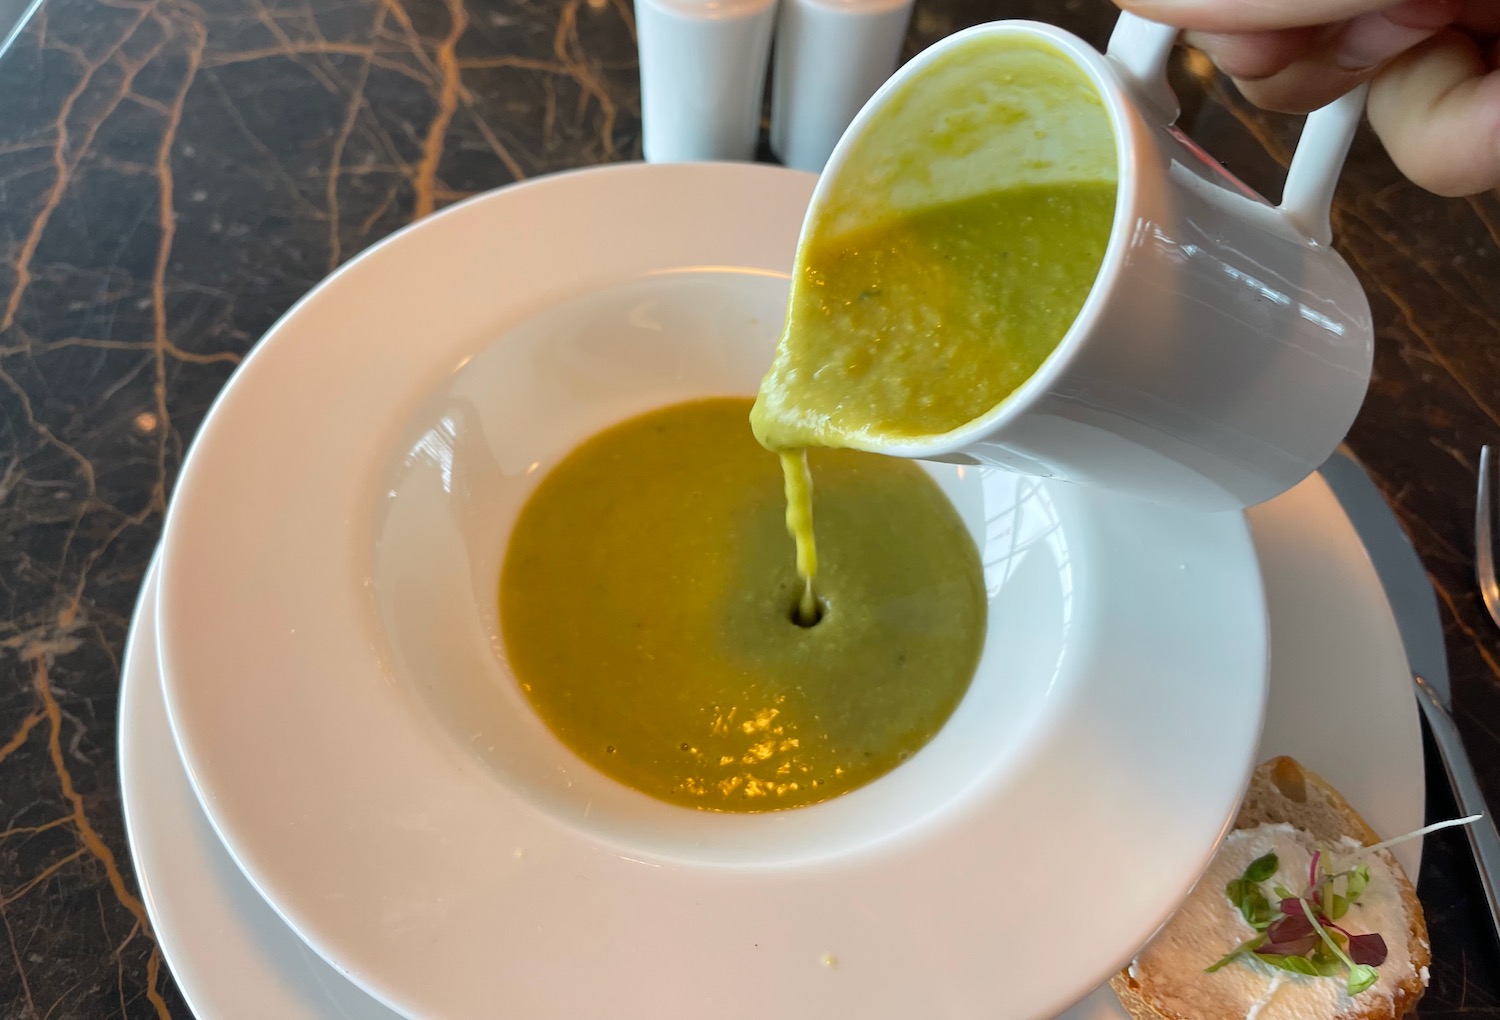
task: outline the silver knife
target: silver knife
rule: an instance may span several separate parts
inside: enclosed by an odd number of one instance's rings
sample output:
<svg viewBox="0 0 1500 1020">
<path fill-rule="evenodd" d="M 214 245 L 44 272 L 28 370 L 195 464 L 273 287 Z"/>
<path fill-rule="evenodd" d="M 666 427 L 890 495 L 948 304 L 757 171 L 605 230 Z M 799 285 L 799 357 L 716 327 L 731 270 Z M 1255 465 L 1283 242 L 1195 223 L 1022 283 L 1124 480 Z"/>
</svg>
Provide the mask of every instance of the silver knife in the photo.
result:
<svg viewBox="0 0 1500 1020">
<path fill-rule="evenodd" d="M 31 17 L 41 6 L 43 0 L 0 0 L 0 57 L 2 57 L 22 31 Z"/>
<path fill-rule="evenodd" d="M 1320 470 L 1359 535 L 1380 580 L 1395 617 L 1415 683 L 1417 702 L 1427 719 L 1461 813 L 1486 815 L 1466 829 L 1496 932 L 1500 939 L 1500 839 L 1451 713 L 1451 697 L 1444 639 L 1436 599 L 1426 572 L 1410 540 L 1377 487 L 1351 453 L 1342 447 Z"/>
</svg>

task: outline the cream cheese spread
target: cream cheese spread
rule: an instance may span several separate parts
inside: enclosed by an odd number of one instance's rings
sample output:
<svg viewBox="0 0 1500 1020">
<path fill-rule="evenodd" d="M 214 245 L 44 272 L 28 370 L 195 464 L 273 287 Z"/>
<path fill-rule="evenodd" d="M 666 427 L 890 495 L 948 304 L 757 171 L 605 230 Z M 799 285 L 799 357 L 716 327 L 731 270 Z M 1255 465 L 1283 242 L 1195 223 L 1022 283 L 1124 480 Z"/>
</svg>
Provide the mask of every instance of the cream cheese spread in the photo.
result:
<svg viewBox="0 0 1500 1020">
<path fill-rule="evenodd" d="M 1240 877 L 1251 862 L 1273 851 L 1278 857 L 1278 872 L 1262 886 L 1268 890 L 1276 883 L 1298 893 L 1306 892 L 1311 856 L 1319 846 L 1310 835 L 1284 823 L 1233 831 L 1224 841 L 1212 865 L 1172 921 L 1132 963 L 1129 972 L 1147 999 L 1183 1018 L 1243 1017 L 1247 1020 L 1321 1020 L 1365 1013 L 1375 1001 L 1391 1002 L 1401 981 L 1414 972 L 1407 939 L 1410 923 L 1399 885 L 1387 856 L 1379 852 L 1360 859 L 1370 868 L 1371 881 L 1338 924 L 1353 933 L 1381 933 L 1389 952 L 1375 985 L 1351 999 L 1343 978 L 1300 975 L 1276 968 L 1244 954 L 1212 974 L 1204 970 L 1256 934 L 1225 894 L 1226 884 Z M 1332 851 L 1333 865 L 1360 845 L 1347 839 Z"/>
</svg>

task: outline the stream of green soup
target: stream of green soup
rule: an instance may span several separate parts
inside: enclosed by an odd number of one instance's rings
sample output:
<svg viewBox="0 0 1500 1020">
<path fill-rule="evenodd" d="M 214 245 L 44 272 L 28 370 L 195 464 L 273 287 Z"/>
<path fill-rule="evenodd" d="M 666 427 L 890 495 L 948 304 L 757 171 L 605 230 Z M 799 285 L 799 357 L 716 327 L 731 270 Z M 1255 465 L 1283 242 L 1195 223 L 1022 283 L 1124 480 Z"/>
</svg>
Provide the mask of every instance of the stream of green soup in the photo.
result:
<svg viewBox="0 0 1500 1020">
<path fill-rule="evenodd" d="M 1067 334 L 1091 291 L 1111 235 L 1117 189 L 1112 127 L 1097 90 L 1070 57 L 1037 40 L 998 36 L 979 38 L 950 52 L 891 98 L 858 138 L 803 233 L 796 260 L 786 327 L 751 414 L 752 429 L 766 448 L 783 453 L 788 498 L 787 525 L 796 540 L 799 561 L 816 567 L 810 473 L 796 450 L 810 446 L 866 449 L 940 436 L 986 415 L 1031 378 Z M 804 573 L 804 585 L 813 593 L 815 573 Z"/>
<path fill-rule="evenodd" d="M 710 400 L 660 410 L 612 428 L 583 444 L 548 474 L 523 510 L 511 537 L 500 583 L 501 622 L 511 667 L 538 712 L 565 743 L 607 775 L 662 800 L 708 810 L 757 811 L 822 801 L 880 777 L 926 743 L 952 714 L 974 674 L 987 624 L 982 570 L 973 541 L 941 491 L 916 464 L 859 451 L 948 434 L 995 409 L 1039 369 L 1068 331 L 1090 292 L 1110 238 L 1118 171 L 1111 124 L 1095 87 L 1069 56 L 1040 40 L 995 34 L 953 48 L 890 98 L 854 145 L 799 244 L 785 331 L 756 401 Z M 817 549 L 811 511 L 817 481 Z"/>
<path fill-rule="evenodd" d="M 793 621 L 803 589 L 784 522 L 786 504 L 779 461 L 757 444 L 744 425 L 750 401 L 725 398 L 671 406 L 626 422 L 587 440 L 547 475 L 523 509 L 511 536 L 500 582 L 502 634 L 512 669 L 538 713 L 571 749 L 609 776 L 661 800 L 706 810 L 753 811 L 795 807 L 831 798 L 881 776 L 923 746 L 947 720 L 969 686 L 984 642 L 986 598 L 979 555 L 964 524 L 937 485 L 914 463 L 845 450 L 813 450 L 822 556 L 816 626 Z"/>
</svg>

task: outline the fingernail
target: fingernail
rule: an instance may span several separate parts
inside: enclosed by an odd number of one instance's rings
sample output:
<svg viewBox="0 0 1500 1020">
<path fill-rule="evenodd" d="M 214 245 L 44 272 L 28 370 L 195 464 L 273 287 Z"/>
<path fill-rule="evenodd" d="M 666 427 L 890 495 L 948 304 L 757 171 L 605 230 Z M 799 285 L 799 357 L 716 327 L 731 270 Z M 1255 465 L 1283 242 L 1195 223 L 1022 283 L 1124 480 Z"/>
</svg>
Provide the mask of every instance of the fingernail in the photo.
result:
<svg viewBox="0 0 1500 1020">
<path fill-rule="evenodd" d="M 1395 24 L 1410 28 L 1440 29 L 1446 27 L 1459 17 L 1464 7 L 1464 0 L 1407 0 L 1380 13 Z"/>
<path fill-rule="evenodd" d="M 1437 33 L 1457 16 L 1459 5 L 1451 0 L 1410 0 L 1384 11 L 1365 14 L 1350 21 L 1340 34 L 1334 53 L 1335 63 L 1344 70 L 1361 71 L 1372 69 Z"/>
</svg>

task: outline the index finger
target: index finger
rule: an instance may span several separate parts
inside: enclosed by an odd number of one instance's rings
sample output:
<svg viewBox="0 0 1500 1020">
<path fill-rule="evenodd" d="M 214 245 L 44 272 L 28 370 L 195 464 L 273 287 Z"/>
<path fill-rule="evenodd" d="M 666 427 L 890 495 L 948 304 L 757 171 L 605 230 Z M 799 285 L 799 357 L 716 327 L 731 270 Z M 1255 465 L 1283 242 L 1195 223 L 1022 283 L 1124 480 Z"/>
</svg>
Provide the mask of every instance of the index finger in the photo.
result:
<svg viewBox="0 0 1500 1020">
<path fill-rule="evenodd" d="M 1407 0 L 1398 4 L 1385 0 L 1115 0 L 1122 8 L 1147 19 L 1187 29 L 1218 33 L 1253 32 L 1331 24 L 1374 12 L 1383 12 L 1392 21 L 1405 27 L 1438 29 L 1450 23 L 1462 12 L 1463 0 Z"/>
</svg>

